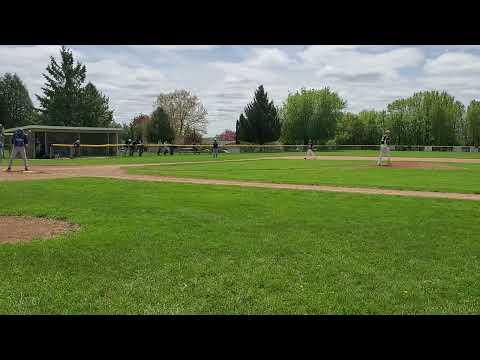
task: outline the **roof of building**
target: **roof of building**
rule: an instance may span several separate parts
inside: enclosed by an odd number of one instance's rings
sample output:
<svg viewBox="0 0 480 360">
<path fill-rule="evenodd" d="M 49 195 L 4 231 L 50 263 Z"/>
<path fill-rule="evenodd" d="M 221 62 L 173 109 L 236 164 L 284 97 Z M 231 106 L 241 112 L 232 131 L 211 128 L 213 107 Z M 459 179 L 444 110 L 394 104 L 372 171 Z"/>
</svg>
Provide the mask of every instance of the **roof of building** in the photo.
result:
<svg viewBox="0 0 480 360">
<path fill-rule="evenodd" d="M 117 132 L 121 132 L 124 130 L 121 128 L 112 128 L 90 127 L 75 127 L 57 126 L 35 125 L 26 125 L 28 126 L 17 127 L 15 128 L 5 129 L 5 133 L 12 133 L 18 129 L 35 131 L 66 132 L 87 132 L 106 133 Z"/>
</svg>

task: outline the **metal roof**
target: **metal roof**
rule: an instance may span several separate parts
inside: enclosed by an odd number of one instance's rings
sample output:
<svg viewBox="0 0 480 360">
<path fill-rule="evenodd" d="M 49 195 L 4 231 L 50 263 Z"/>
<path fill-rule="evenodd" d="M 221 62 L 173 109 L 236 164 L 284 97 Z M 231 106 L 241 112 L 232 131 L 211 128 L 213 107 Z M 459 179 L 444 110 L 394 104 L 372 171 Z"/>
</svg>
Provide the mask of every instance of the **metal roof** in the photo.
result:
<svg viewBox="0 0 480 360">
<path fill-rule="evenodd" d="M 34 125 L 26 125 L 28 126 L 16 127 L 17 128 L 4 129 L 5 133 L 12 133 L 18 129 L 35 131 L 58 132 L 93 132 L 102 133 L 121 132 L 124 130 L 121 128 L 112 128 L 90 127 L 76 127 L 56 126 Z"/>
</svg>

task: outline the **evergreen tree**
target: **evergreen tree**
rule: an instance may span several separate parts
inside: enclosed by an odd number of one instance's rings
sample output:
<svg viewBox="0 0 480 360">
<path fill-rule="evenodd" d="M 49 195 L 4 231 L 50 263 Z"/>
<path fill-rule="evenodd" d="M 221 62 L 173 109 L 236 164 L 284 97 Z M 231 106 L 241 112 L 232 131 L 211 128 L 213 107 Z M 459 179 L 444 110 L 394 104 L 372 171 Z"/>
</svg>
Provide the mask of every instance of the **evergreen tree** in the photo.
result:
<svg viewBox="0 0 480 360">
<path fill-rule="evenodd" d="M 5 128 L 11 128 L 36 123 L 36 113 L 27 89 L 19 77 L 15 74 L 6 73 L 3 77 L 0 77 L 0 124 L 3 124 Z"/>
<path fill-rule="evenodd" d="M 108 127 L 113 125 L 113 111 L 109 109 L 109 99 L 105 95 L 101 94 L 93 84 L 90 81 L 83 90 L 82 95 L 82 100 L 83 100 L 81 112 L 81 126 L 94 127 Z"/>
<path fill-rule="evenodd" d="M 256 91 L 252 102 L 245 107 L 245 117 L 240 119 L 239 125 L 240 135 L 239 139 L 242 140 L 257 143 L 261 145 L 267 142 L 278 140 L 281 126 L 280 123 L 277 110 L 274 105 L 273 101 L 269 101 L 267 93 L 264 90 L 263 85 L 260 85 Z"/>
<path fill-rule="evenodd" d="M 169 117 L 167 113 L 159 106 L 151 115 L 151 120 L 148 126 L 148 138 L 150 142 L 156 143 L 159 141 L 163 143 L 165 141 L 170 142 L 174 140 L 175 136 L 175 131 L 171 125 Z"/>
<path fill-rule="evenodd" d="M 42 74 L 46 80 L 46 86 L 42 88 L 44 96 L 36 95 L 40 103 L 43 116 L 43 120 L 46 125 L 71 126 L 80 126 L 82 121 L 82 86 L 85 81 L 86 75 L 86 67 L 78 62 L 74 64 L 73 55 L 71 51 L 62 46 L 60 53 L 61 57 L 61 64 L 58 63 L 52 55 L 50 62 L 46 69 L 47 74 Z"/>
<path fill-rule="evenodd" d="M 238 141 L 243 140 L 245 141 L 247 135 L 246 135 L 249 130 L 248 127 L 249 125 L 243 113 L 242 113 L 239 118 L 238 122 L 237 137 Z"/>
<path fill-rule="evenodd" d="M 235 139 L 235 143 L 238 144 L 240 143 L 239 138 L 239 129 L 240 125 L 239 124 L 239 120 L 236 121 Z M 241 116 L 243 116 L 242 114 Z"/>
</svg>

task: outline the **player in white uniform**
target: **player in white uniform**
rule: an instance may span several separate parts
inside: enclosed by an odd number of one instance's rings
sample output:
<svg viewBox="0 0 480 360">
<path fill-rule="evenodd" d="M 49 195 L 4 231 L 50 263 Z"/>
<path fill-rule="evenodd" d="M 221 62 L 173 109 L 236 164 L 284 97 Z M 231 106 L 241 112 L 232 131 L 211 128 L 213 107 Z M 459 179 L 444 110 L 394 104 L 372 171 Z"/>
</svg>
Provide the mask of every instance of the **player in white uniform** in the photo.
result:
<svg viewBox="0 0 480 360">
<path fill-rule="evenodd" d="M 306 154 L 304 158 L 305 160 L 308 159 L 314 159 L 315 157 L 315 155 L 313 151 L 313 144 L 311 140 L 310 139 L 308 146 L 307 145 L 307 150 Z"/>
<path fill-rule="evenodd" d="M 390 150 L 389 146 L 390 140 L 390 131 L 386 130 L 381 139 L 380 149 L 380 153 L 379 157 L 376 164 L 380 166 L 385 164 L 383 162 L 386 158 L 387 165 L 391 165 Z"/>
</svg>

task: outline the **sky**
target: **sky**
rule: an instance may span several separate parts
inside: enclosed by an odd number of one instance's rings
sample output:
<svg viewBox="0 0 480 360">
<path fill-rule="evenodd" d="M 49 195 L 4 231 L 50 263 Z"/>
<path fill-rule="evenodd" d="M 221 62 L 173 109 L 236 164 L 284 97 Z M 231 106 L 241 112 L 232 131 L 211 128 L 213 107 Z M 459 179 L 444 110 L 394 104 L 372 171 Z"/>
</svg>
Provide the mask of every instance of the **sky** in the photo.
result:
<svg viewBox="0 0 480 360">
<path fill-rule="evenodd" d="M 216 135 L 227 129 L 234 130 L 236 121 L 246 105 L 251 101 L 256 88 L 262 84 L 275 105 L 281 105 L 289 94 L 303 88 L 322 88 L 328 86 L 347 101 L 347 110 L 355 112 L 370 109 L 382 110 L 392 101 L 401 97 L 407 97 L 418 91 L 429 90 L 445 90 L 467 106 L 471 100 L 480 98 L 480 46 L 418 46 L 334 45 L 250 46 L 180 45 L 68 46 L 73 52 L 75 59 L 87 66 L 87 80 L 91 82 L 110 99 L 110 105 L 114 112 L 115 121 L 124 124 L 140 113 L 149 114 L 153 111 L 155 98 L 160 94 L 183 88 L 198 96 L 208 111 L 208 136 Z M 0 73 L 17 73 L 27 87 L 35 106 L 39 105 L 34 94 L 42 94 L 41 88 L 45 82 L 43 76 L 51 55 L 58 59 L 60 45 L 24 46 L 0 45 Z"/>
</svg>

